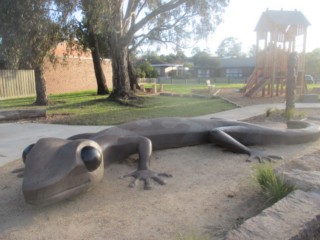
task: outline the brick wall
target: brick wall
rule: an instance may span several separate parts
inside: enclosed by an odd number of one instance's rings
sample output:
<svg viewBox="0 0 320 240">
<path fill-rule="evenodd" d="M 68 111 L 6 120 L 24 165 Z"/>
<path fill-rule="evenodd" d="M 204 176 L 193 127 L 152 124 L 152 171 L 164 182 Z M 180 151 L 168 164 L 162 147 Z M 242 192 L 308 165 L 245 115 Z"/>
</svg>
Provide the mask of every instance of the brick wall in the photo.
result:
<svg viewBox="0 0 320 240">
<path fill-rule="evenodd" d="M 72 47 L 68 46 L 67 42 L 60 42 L 56 47 L 54 51 L 60 63 L 54 65 L 47 61 L 44 68 L 44 73 L 46 81 L 47 94 L 51 94 L 73 92 L 87 90 L 96 90 L 97 86 L 96 81 L 93 64 L 90 51 L 79 51 L 76 44 Z M 111 60 L 105 59 L 102 65 L 108 88 L 112 88 L 112 71 Z M 67 55 L 67 58 L 63 57 Z"/>
<path fill-rule="evenodd" d="M 45 65 L 44 73 L 46 81 L 47 93 L 50 94 L 63 93 L 80 91 L 87 90 L 93 90 L 97 89 L 97 86 L 94 71 L 93 63 L 91 58 L 81 57 L 72 57 L 67 59 L 65 63 L 58 63 L 54 66 L 48 62 Z M 102 64 L 104 73 L 106 78 L 108 88 L 112 88 L 112 71 L 111 60 L 105 59 Z"/>
</svg>

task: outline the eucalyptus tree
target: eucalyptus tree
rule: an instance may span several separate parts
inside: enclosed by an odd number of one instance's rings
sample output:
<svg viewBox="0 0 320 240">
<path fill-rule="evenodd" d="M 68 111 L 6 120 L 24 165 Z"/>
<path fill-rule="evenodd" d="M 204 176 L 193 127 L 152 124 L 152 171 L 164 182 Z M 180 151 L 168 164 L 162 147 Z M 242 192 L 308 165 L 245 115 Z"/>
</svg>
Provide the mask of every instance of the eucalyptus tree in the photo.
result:
<svg viewBox="0 0 320 240">
<path fill-rule="evenodd" d="M 210 32 L 214 31 L 216 26 L 221 22 L 223 12 L 230 0 L 142 0 L 120 0 L 116 1 L 112 0 L 106 0 L 105 16 L 101 18 L 104 26 L 104 30 L 108 35 L 108 40 L 112 62 L 113 76 L 113 89 L 111 97 L 118 99 L 131 97 L 132 95 L 129 78 L 129 72 L 128 55 L 130 50 L 134 50 L 136 47 L 146 43 L 151 44 L 156 43 L 171 44 L 175 44 L 181 47 L 186 45 L 189 39 L 198 40 L 207 36 Z"/>
<path fill-rule="evenodd" d="M 46 57 L 54 58 L 54 49 L 58 42 L 66 39 L 68 34 L 70 33 L 68 27 L 72 18 L 71 15 L 75 8 L 78 2 L 71 0 L 0 0 L 0 36 L 2 39 L 1 47 L 6 59 L 11 59 L 12 67 L 26 67 L 35 69 L 35 76 L 36 92 L 37 96 L 34 104 L 39 105 L 48 105 L 45 80 L 43 70 L 44 62 Z"/>
<path fill-rule="evenodd" d="M 83 19 L 79 24 L 77 38 L 81 44 L 85 49 L 89 48 L 91 51 L 94 69 L 97 85 L 97 94 L 100 95 L 109 94 L 109 92 L 106 81 L 104 73 L 101 65 L 102 57 L 108 57 L 109 50 L 106 39 L 102 30 L 102 21 L 99 20 L 104 14 L 105 7 L 103 7 L 106 1 L 102 0 L 81 0 L 80 5 L 83 15 Z M 100 41 L 105 39 L 105 42 Z"/>
</svg>

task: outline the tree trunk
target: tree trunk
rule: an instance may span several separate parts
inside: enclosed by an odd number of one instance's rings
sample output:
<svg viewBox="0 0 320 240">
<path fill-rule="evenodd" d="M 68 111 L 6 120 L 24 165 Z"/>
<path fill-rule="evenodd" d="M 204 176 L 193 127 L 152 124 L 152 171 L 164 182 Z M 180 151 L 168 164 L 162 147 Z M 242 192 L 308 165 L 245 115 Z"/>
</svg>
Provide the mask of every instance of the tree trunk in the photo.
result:
<svg viewBox="0 0 320 240">
<path fill-rule="evenodd" d="M 112 66 L 113 74 L 113 90 L 110 97 L 118 99 L 126 99 L 131 97 L 134 96 L 134 95 L 130 88 L 130 82 L 128 68 L 128 50 L 127 46 L 122 46 L 111 36 L 109 40 L 109 44 L 111 51 Z"/>
<path fill-rule="evenodd" d="M 43 66 L 41 65 L 39 65 L 35 67 L 35 77 L 36 95 L 36 100 L 34 103 L 34 105 L 45 106 L 43 105 L 48 105 L 48 101 L 46 89 L 46 84 L 44 76 Z"/>
<path fill-rule="evenodd" d="M 97 85 L 97 95 L 104 95 L 109 94 L 109 91 L 106 82 L 105 76 L 102 69 L 100 55 L 98 42 L 96 34 L 94 33 L 90 27 L 89 23 L 89 40 L 93 62 L 95 74 Z"/>
<path fill-rule="evenodd" d="M 140 89 L 139 84 L 138 86 L 138 82 L 135 72 L 134 67 L 131 62 L 128 56 L 128 70 L 130 82 L 130 86 L 131 90 Z"/>
<path fill-rule="evenodd" d="M 295 53 L 291 53 L 290 57 L 289 55 L 288 66 L 288 74 L 286 86 L 286 107 L 285 111 L 288 116 L 289 116 L 292 111 L 295 107 L 295 102 L 294 104 L 295 98 L 295 90 L 297 75 L 296 66 L 297 68 L 297 54 Z"/>
</svg>

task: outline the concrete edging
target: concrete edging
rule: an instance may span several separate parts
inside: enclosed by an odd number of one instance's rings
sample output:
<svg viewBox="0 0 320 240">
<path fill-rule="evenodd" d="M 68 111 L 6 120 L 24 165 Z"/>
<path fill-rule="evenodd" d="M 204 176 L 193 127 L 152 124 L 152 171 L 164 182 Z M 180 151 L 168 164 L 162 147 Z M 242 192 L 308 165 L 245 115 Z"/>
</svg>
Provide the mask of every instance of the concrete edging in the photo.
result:
<svg viewBox="0 0 320 240">
<path fill-rule="evenodd" d="M 4 110 L 0 111 L 0 121 L 17 120 L 22 119 L 37 118 L 42 117 L 46 117 L 46 109 L 42 108 L 34 108 L 36 109 L 32 109 L 14 110 Z"/>
</svg>

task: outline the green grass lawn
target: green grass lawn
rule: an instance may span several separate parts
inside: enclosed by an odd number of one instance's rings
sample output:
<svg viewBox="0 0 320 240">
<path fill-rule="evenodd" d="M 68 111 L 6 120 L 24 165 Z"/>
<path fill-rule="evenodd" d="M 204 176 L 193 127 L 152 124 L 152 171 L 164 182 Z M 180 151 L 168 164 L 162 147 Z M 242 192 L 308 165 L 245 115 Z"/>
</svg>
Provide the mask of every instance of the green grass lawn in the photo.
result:
<svg viewBox="0 0 320 240">
<path fill-rule="evenodd" d="M 189 117 L 208 114 L 228 110 L 235 106 L 220 99 L 177 97 L 158 96 L 146 95 L 142 96 L 136 103 L 139 107 L 122 106 L 117 103 L 108 101 L 106 96 L 97 96 L 94 91 L 86 91 L 84 92 L 54 95 L 49 96 L 50 105 L 46 107 L 48 116 L 55 123 L 59 123 L 81 125 L 112 125 L 139 119 L 167 116 L 174 116 Z M 34 97 L 28 97 L 26 98 L 9 99 L 0 101 L 0 109 L 10 109 L 33 108 Z"/>
<path fill-rule="evenodd" d="M 163 84 L 164 90 L 164 91 L 182 94 L 190 94 L 194 88 L 196 90 L 203 89 L 203 90 L 207 89 L 207 85 L 205 84 Z M 229 84 L 221 83 L 216 83 L 218 84 L 214 84 L 216 88 L 236 88 L 238 89 L 244 86 L 244 84 L 238 83 Z M 144 85 L 147 87 L 151 87 L 153 85 L 149 83 Z M 157 85 L 159 89 L 159 84 L 157 84 Z"/>
</svg>

